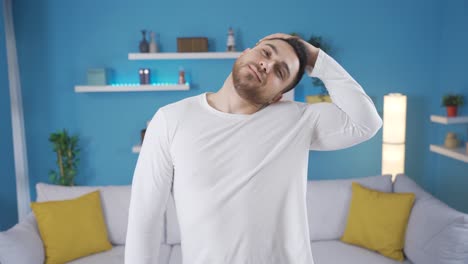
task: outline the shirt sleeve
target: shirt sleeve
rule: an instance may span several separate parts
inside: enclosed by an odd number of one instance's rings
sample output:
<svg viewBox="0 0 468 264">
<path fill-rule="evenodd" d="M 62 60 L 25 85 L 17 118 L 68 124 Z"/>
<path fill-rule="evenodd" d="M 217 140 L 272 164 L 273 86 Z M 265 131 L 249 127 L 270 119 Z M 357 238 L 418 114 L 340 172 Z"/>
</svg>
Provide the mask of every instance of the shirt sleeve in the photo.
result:
<svg viewBox="0 0 468 264">
<path fill-rule="evenodd" d="M 143 143 L 137 162 L 133 177 L 127 231 L 125 249 L 125 264 L 158 264 L 160 247 L 163 236 L 163 232 L 164 214 L 172 185 L 173 175 L 173 165 L 169 149 L 169 140 L 167 130 L 167 123 L 161 108 L 156 113 L 150 122 L 146 131 Z"/>
<path fill-rule="evenodd" d="M 328 151 L 347 148 L 363 142 L 373 137 L 382 126 L 382 120 L 377 111 L 372 101 L 359 84 L 349 75 L 347 71 L 332 58 L 322 50 L 320 50 L 314 68 L 306 67 L 306 72 L 309 76 L 321 79 L 329 93 L 332 103 L 321 103 L 311 104 L 306 107 L 311 119 L 309 123 L 312 127 L 312 139 L 310 143 L 310 150 Z"/>
</svg>

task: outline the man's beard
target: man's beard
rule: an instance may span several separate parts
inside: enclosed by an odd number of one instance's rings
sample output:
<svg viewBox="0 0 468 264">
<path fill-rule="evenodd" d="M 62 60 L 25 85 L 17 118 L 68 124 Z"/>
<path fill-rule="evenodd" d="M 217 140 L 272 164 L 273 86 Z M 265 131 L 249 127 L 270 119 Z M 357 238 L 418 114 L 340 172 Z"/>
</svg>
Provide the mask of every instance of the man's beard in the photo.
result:
<svg viewBox="0 0 468 264">
<path fill-rule="evenodd" d="M 257 83 L 257 78 L 254 74 L 249 71 L 248 74 L 240 71 L 245 67 L 248 67 L 248 65 L 242 64 L 238 59 L 233 66 L 232 74 L 234 87 L 239 96 L 250 103 L 257 105 L 261 107 L 268 105 L 269 100 L 261 95 L 260 90 L 261 84 Z"/>
</svg>

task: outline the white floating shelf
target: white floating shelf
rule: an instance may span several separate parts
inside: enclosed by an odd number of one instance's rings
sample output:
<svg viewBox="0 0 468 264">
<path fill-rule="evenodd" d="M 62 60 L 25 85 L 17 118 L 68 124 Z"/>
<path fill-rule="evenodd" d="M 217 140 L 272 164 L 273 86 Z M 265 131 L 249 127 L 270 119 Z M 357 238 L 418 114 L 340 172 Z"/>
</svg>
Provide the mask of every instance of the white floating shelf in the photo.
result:
<svg viewBox="0 0 468 264">
<path fill-rule="evenodd" d="M 189 90 L 190 86 L 187 84 L 172 84 L 168 85 L 127 85 L 129 86 L 123 85 L 116 85 L 94 86 L 75 86 L 75 93 L 98 92 L 136 92 L 159 91 L 184 91 Z"/>
<path fill-rule="evenodd" d="M 135 153 L 140 153 L 141 147 L 141 145 L 136 145 L 132 147 L 132 152 Z"/>
<path fill-rule="evenodd" d="M 160 60 L 181 59 L 234 59 L 238 57 L 242 52 L 175 52 L 173 53 L 129 53 L 128 58 L 130 60 Z"/>
<path fill-rule="evenodd" d="M 468 116 L 450 117 L 443 116 L 431 115 L 430 118 L 432 122 L 444 124 L 464 124 L 464 123 L 468 124 Z"/>
<path fill-rule="evenodd" d="M 449 157 L 455 159 L 468 163 L 468 155 L 464 147 L 459 148 L 455 149 L 450 149 L 443 146 L 437 145 L 430 145 L 430 151 Z"/>
</svg>

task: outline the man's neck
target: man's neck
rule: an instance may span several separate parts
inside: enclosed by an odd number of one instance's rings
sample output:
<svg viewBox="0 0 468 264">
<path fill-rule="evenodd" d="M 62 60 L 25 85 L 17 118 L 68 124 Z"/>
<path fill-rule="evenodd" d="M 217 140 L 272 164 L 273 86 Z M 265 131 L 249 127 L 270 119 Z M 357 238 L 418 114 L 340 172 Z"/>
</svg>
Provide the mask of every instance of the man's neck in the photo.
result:
<svg viewBox="0 0 468 264">
<path fill-rule="evenodd" d="M 207 94 L 207 101 L 210 106 L 222 112 L 236 114 L 252 114 L 260 110 L 262 106 L 253 104 L 240 97 L 235 89 L 232 78 L 232 74 L 230 74 L 225 81 L 222 87 L 215 93 L 211 93 Z"/>
</svg>

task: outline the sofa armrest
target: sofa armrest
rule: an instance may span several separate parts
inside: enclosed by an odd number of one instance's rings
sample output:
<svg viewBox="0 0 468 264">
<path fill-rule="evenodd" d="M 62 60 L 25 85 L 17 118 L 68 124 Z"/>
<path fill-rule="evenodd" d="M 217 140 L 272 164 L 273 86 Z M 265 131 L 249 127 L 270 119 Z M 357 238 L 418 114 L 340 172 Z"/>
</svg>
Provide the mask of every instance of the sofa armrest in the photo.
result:
<svg viewBox="0 0 468 264">
<path fill-rule="evenodd" d="M 11 228 L 3 232 L 0 232 L 0 264 L 43 264 L 45 259 L 44 248 L 38 229 L 34 215 L 31 211 L 24 221 L 22 221 Z"/>
<path fill-rule="evenodd" d="M 441 201 L 426 192 L 414 182 L 406 176 L 398 176 L 394 186 L 394 192 L 412 192 L 416 194 L 416 200 L 411 212 L 406 232 L 404 251 L 406 255 L 413 263 L 434 264 L 464 264 L 468 263 L 468 215 L 458 211 L 450 207 Z"/>
</svg>

